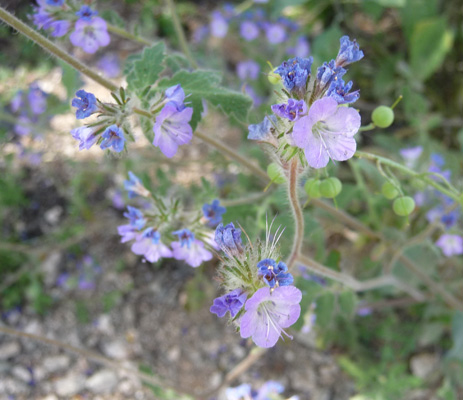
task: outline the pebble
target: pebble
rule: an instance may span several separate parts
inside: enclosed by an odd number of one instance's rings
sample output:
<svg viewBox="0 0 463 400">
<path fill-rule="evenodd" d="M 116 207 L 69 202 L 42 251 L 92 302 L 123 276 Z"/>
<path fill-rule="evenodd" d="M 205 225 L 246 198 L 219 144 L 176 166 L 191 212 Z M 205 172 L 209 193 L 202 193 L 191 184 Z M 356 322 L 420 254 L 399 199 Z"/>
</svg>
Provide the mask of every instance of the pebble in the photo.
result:
<svg viewBox="0 0 463 400">
<path fill-rule="evenodd" d="M 52 252 L 45 260 L 42 264 L 40 268 L 43 273 L 44 281 L 47 286 L 51 286 L 55 284 L 58 276 L 59 270 L 59 264 L 61 260 L 61 253 L 57 252 Z"/>
<path fill-rule="evenodd" d="M 6 360 L 11 358 L 14 357 L 20 353 L 21 349 L 20 345 L 18 342 L 14 341 L 9 341 L 11 342 L 7 342 L 0 345 L 0 360 Z"/>
<path fill-rule="evenodd" d="M 45 221 L 51 225 L 55 225 L 58 223 L 63 212 L 63 208 L 61 206 L 57 205 L 45 211 L 44 216 Z"/>
<path fill-rule="evenodd" d="M 419 378 L 424 379 L 428 377 L 432 372 L 436 370 L 439 364 L 439 358 L 436 354 L 426 353 L 422 353 L 412 357 L 410 363 L 410 367 L 413 374 Z"/>
<path fill-rule="evenodd" d="M 85 381 L 84 377 L 75 373 L 71 373 L 66 376 L 54 382 L 55 390 L 58 396 L 72 396 L 78 393 L 84 389 Z"/>
<path fill-rule="evenodd" d="M 66 355 L 62 354 L 64 355 L 59 355 L 46 357 L 43 361 L 42 365 L 43 367 L 47 372 L 52 374 L 58 372 L 62 370 L 67 370 L 71 362 L 70 358 Z"/>
<path fill-rule="evenodd" d="M 103 344 L 103 350 L 105 354 L 109 357 L 113 359 L 119 360 L 123 360 L 128 358 L 129 352 L 127 346 L 125 342 L 121 340 L 117 340 Z"/>
<path fill-rule="evenodd" d="M 18 379 L 23 382 L 28 383 L 30 382 L 32 377 L 31 374 L 28 369 L 22 366 L 18 365 L 17 365 L 12 368 L 11 373 L 12 375 Z"/>
<path fill-rule="evenodd" d="M 108 369 L 104 369 L 99 371 L 94 374 L 89 378 L 87 380 L 85 387 L 90 391 L 97 394 L 108 393 L 116 386 L 118 382 L 118 378 L 115 372 Z"/>
</svg>

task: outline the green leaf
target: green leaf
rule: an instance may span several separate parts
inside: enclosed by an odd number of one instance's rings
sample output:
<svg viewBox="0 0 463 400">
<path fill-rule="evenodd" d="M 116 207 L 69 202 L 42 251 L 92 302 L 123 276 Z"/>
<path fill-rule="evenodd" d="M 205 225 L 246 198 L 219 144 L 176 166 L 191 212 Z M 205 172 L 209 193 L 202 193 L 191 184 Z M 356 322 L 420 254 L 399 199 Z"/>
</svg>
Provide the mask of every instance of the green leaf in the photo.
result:
<svg viewBox="0 0 463 400">
<path fill-rule="evenodd" d="M 317 317 L 316 322 L 322 329 L 327 327 L 330 323 L 334 314 L 335 298 L 334 294 L 331 292 L 326 292 L 319 296 L 316 303 L 316 308 L 315 312 Z"/>
<path fill-rule="evenodd" d="M 185 70 L 180 70 L 171 78 L 163 78 L 153 90 L 158 91 L 164 91 L 168 88 L 174 85 L 180 84 L 188 97 L 186 101 L 190 102 L 194 110 L 192 119 L 190 123 L 194 131 L 201 117 L 201 113 L 203 109 L 202 101 L 203 99 L 214 106 L 219 108 L 228 115 L 236 118 L 241 121 L 246 121 L 249 108 L 252 104 L 252 100 L 247 96 L 241 93 L 219 86 L 221 81 L 221 77 L 219 73 L 215 71 L 197 70 L 191 73 Z"/>
<path fill-rule="evenodd" d="M 415 76 L 420 80 L 424 80 L 430 77 L 434 72 L 438 70 L 443 62 L 446 55 L 452 48 L 453 40 L 453 33 L 447 27 L 447 23 L 445 17 L 436 17 L 417 23 L 413 30 L 410 46 L 410 67 Z"/>
<path fill-rule="evenodd" d="M 400 8 L 405 6 L 406 2 L 406 0 L 372 0 L 376 3 L 384 7 L 391 7 Z"/>
<path fill-rule="evenodd" d="M 125 68 L 128 73 L 127 78 L 128 87 L 129 91 L 133 91 L 139 94 L 147 87 L 154 84 L 158 79 L 160 74 L 164 69 L 163 61 L 164 61 L 165 46 L 163 42 L 159 42 L 153 46 L 145 49 L 139 58 L 133 58 L 131 63 Z"/>
<path fill-rule="evenodd" d="M 190 66 L 189 62 L 183 55 L 179 54 L 170 54 L 172 55 L 168 55 L 165 59 L 165 63 L 168 68 L 174 73 L 178 72 L 180 70 L 184 69 L 188 69 Z"/>
<path fill-rule="evenodd" d="M 340 310 L 344 317 L 348 318 L 348 319 L 352 318 L 356 310 L 358 300 L 356 295 L 352 290 L 347 290 L 340 293 L 338 297 L 338 302 Z"/>
</svg>

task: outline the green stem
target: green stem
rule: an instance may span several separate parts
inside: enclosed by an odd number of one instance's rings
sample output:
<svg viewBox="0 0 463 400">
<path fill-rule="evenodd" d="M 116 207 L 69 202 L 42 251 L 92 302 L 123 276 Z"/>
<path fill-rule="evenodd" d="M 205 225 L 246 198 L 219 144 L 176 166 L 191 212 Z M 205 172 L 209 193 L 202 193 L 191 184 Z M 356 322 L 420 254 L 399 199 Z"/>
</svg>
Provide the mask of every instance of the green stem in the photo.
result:
<svg viewBox="0 0 463 400">
<path fill-rule="evenodd" d="M 147 46 L 150 46 L 152 43 L 149 41 L 136 35 L 129 32 L 123 29 L 108 23 L 107 22 L 107 27 L 109 31 L 123 38 L 137 42 Z"/>
<path fill-rule="evenodd" d="M 192 67 L 198 68 L 198 65 L 192 55 L 186 39 L 185 34 L 181 25 L 176 9 L 175 5 L 174 0 L 167 0 L 167 5 L 171 14 L 174 27 L 175 31 L 181 47 L 182 51 L 185 55 L 189 61 Z"/>
<path fill-rule="evenodd" d="M 292 249 L 287 261 L 288 269 L 292 266 L 301 252 L 304 235 L 304 219 L 297 192 L 298 176 L 298 158 L 294 157 L 290 163 L 290 169 L 287 189 L 295 224 L 295 230 Z"/>
<path fill-rule="evenodd" d="M 376 125 L 373 123 L 371 123 L 365 126 L 360 127 L 359 131 L 367 131 L 372 130 L 376 128 Z"/>
<path fill-rule="evenodd" d="M 460 202 L 458 191 L 452 187 L 452 190 L 445 188 L 437 182 L 432 179 L 402 165 L 387 158 L 383 157 L 373 154 L 360 151 L 355 152 L 355 156 L 359 158 L 363 158 L 378 162 L 385 165 L 398 170 L 405 174 L 415 178 L 421 180 L 439 191 L 444 194 L 458 202 Z"/>
<path fill-rule="evenodd" d="M 118 86 L 100 75 L 87 66 L 83 64 L 68 53 L 57 46 L 52 42 L 11 14 L 2 7 L 0 7 L 0 19 L 13 28 L 28 38 L 53 55 L 62 60 L 83 74 L 89 77 L 111 91 L 117 90 Z"/>
</svg>

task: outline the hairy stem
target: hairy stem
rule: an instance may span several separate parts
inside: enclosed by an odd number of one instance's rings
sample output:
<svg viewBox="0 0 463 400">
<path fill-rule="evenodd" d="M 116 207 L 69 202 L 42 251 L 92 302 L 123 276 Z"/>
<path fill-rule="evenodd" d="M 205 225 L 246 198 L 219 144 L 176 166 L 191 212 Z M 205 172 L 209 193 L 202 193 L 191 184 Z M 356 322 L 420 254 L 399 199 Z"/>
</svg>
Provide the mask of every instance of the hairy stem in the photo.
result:
<svg viewBox="0 0 463 400">
<path fill-rule="evenodd" d="M 177 38 L 181 47 L 182 51 L 185 55 L 189 61 L 192 67 L 199 68 L 197 63 L 192 55 L 182 27 L 176 9 L 175 5 L 174 0 L 166 0 L 168 8 L 172 17 L 172 19 Z"/>
<path fill-rule="evenodd" d="M 294 220 L 295 224 L 295 230 L 292 249 L 287 261 L 288 268 L 291 268 L 301 251 L 304 235 L 304 219 L 298 196 L 297 186 L 298 182 L 298 158 L 294 156 L 290 162 L 290 169 L 287 189 Z"/>
<path fill-rule="evenodd" d="M 57 46 L 52 42 L 7 11 L 2 7 L 0 7 L 0 19 L 50 53 L 60 59 L 69 64 L 69 65 L 108 89 L 114 91 L 118 89 L 118 86 L 106 79 L 90 68 L 79 61 L 68 53 Z"/>
<path fill-rule="evenodd" d="M 143 38 L 129 32 L 121 28 L 108 23 L 107 22 L 107 27 L 109 31 L 117 35 L 126 39 L 130 40 L 149 46 L 153 43 Z"/>
</svg>

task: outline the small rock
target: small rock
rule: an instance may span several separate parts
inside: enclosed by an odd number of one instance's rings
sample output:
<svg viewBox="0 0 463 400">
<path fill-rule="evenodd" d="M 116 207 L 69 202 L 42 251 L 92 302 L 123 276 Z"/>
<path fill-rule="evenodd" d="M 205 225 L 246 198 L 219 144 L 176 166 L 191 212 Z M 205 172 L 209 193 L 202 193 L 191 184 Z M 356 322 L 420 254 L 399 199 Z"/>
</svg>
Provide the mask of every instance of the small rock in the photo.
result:
<svg viewBox="0 0 463 400">
<path fill-rule="evenodd" d="M 422 379 L 424 379 L 430 375 L 438 367 L 439 361 L 439 357 L 435 354 L 427 353 L 423 353 L 412 357 L 410 363 L 410 367 L 413 374 L 414 375 Z"/>
<path fill-rule="evenodd" d="M 214 372 L 210 377 L 209 382 L 209 386 L 210 388 L 214 388 L 219 387 L 221 382 L 222 382 L 222 374 L 219 372 Z"/>
<path fill-rule="evenodd" d="M 0 379 L 0 398 L 4 399 L 9 399 L 8 395 L 9 396 L 21 395 L 29 392 L 29 387 L 25 384 L 14 379 L 10 377 Z"/>
<path fill-rule="evenodd" d="M 41 400 L 59 400 L 58 397 L 54 396 L 56 395 L 50 394 L 52 395 L 48 395 L 42 398 Z"/>
<path fill-rule="evenodd" d="M 60 216 L 61 216 L 63 212 L 63 208 L 61 206 L 57 205 L 45 211 L 44 216 L 45 221 L 51 225 L 55 225 L 59 222 Z"/>
<path fill-rule="evenodd" d="M 122 380 L 118 385 L 117 389 L 117 393 L 119 393 L 127 397 L 132 396 L 136 388 L 135 387 L 134 383 L 130 380 Z"/>
<path fill-rule="evenodd" d="M 23 382 L 28 383 L 30 382 L 32 377 L 30 371 L 26 368 L 22 366 L 18 365 L 17 365 L 13 367 L 11 371 L 12 375 L 18 379 Z"/>
<path fill-rule="evenodd" d="M 59 271 L 59 264 L 61 260 L 61 253 L 57 252 L 52 252 L 45 260 L 41 265 L 40 269 L 43 273 L 44 281 L 47 286 L 51 286 L 56 283 Z"/>
<path fill-rule="evenodd" d="M 56 393 L 60 396 L 72 396 L 78 393 L 84 389 L 85 381 L 84 377 L 80 375 L 74 374 L 76 373 L 72 373 L 58 380 L 54 383 Z"/>
<path fill-rule="evenodd" d="M 116 386 L 118 382 L 118 377 L 112 370 L 104 369 L 97 372 L 87 379 L 86 385 L 86 389 L 94 393 L 100 394 L 104 393 L 108 393 L 112 391 L 112 389 Z"/>
<path fill-rule="evenodd" d="M 103 350 L 106 355 L 112 359 L 123 360 L 128 358 L 129 352 L 127 346 L 125 342 L 121 340 L 117 340 L 103 344 Z"/>
<path fill-rule="evenodd" d="M 20 353 L 21 349 L 20 345 L 19 343 L 15 341 L 10 341 L 12 342 L 7 342 L 0 345 L 0 360 L 6 360 L 12 358 L 16 356 Z"/>
<path fill-rule="evenodd" d="M 44 359 L 42 365 L 43 367 L 47 372 L 52 374 L 61 371 L 66 371 L 68 368 L 71 362 L 70 358 L 66 355 L 62 354 L 64 355 L 50 356 Z"/>
<path fill-rule="evenodd" d="M 113 335 L 115 331 L 114 327 L 112 323 L 110 315 L 106 314 L 101 314 L 98 318 L 96 322 L 96 327 L 98 331 L 109 336 Z"/>
<path fill-rule="evenodd" d="M 175 362 L 179 360 L 181 355 L 181 352 L 180 347 L 176 346 L 173 346 L 167 353 L 167 357 L 170 362 Z"/>
</svg>

